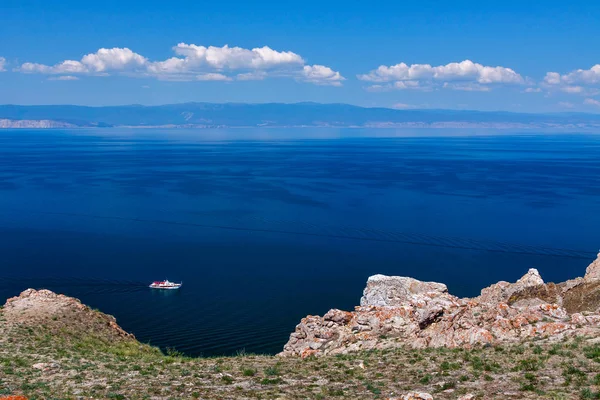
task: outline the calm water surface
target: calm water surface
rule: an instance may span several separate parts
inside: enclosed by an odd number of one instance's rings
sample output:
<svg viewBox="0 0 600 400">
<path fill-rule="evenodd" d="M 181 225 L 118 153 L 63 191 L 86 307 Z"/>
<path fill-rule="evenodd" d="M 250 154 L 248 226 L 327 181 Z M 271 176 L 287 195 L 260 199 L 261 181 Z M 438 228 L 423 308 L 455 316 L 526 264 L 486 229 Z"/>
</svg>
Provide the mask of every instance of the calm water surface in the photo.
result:
<svg viewBox="0 0 600 400">
<path fill-rule="evenodd" d="M 600 135 L 496 135 L 491 131 L 472 136 L 432 136 L 430 131 L 344 130 L 236 130 L 209 131 L 109 130 L 0 131 L 0 299 L 15 295 L 27 287 L 46 288 L 77 297 L 91 306 L 116 316 L 120 324 L 143 341 L 195 355 L 231 354 L 236 351 L 279 352 L 299 319 L 308 314 L 321 314 L 332 308 L 351 309 L 357 305 L 367 277 L 378 272 L 444 282 L 455 295 L 476 295 L 481 287 L 501 279 L 515 280 L 533 266 L 548 280 L 562 280 L 582 274 L 600 246 Z M 165 293 L 146 288 L 151 281 L 166 278 L 185 282 L 182 290 Z M 554 248 L 577 250 L 572 257 L 559 257 L 566 252 Z"/>
</svg>

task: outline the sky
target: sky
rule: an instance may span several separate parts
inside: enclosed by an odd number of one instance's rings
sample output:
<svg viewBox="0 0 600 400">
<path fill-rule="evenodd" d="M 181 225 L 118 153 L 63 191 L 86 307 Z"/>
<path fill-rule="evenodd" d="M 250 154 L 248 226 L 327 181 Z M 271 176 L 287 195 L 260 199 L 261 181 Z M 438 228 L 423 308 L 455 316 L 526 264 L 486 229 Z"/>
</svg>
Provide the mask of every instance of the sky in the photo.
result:
<svg viewBox="0 0 600 400">
<path fill-rule="evenodd" d="M 600 112 L 600 1 L 529 0 L 492 2 L 458 0 L 384 1 L 264 1 L 100 0 L 1 0 L 0 11 L 0 104 L 152 105 L 188 102 L 297 102 L 346 103 L 369 107 L 495 110 L 527 112 Z"/>
</svg>

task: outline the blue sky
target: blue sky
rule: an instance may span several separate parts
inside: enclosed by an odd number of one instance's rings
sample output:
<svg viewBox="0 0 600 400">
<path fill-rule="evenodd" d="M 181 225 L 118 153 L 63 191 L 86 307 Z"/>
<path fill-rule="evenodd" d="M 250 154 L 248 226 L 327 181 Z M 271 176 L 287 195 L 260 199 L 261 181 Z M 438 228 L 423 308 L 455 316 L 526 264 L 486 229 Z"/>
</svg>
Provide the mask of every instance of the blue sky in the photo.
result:
<svg viewBox="0 0 600 400">
<path fill-rule="evenodd" d="M 1 0 L 0 11 L 0 104 L 80 104 L 85 105 L 158 104 L 194 101 L 219 102 L 342 102 L 360 105 L 405 108 L 441 108 L 546 112 L 575 111 L 600 112 L 600 56 L 598 42 L 600 35 L 600 1 L 514 1 L 492 2 L 470 1 L 431 1 L 329 2 L 306 0 L 301 2 L 148 0 L 144 1 Z"/>
</svg>

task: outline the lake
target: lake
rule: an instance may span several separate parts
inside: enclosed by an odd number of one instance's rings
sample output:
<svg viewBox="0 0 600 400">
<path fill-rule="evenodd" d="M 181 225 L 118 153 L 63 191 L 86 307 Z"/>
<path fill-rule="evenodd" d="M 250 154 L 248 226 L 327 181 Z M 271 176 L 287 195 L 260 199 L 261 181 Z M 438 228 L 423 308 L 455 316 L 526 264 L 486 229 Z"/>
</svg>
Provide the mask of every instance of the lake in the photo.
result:
<svg viewBox="0 0 600 400">
<path fill-rule="evenodd" d="M 534 266 L 548 282 L 582 276 L 600 246 L 600 135 L 507 133 L 495 131 L 470 131 L 326 129 L 269 129 L 177 130 L 125 129 L 69 130 L 0 130 L 0 299 L 12 296 L 29 287 L 46 288 L 81 299 L 85 303 L 115 316 L 119 324 L 142 341 L 194 355 L 211 356 L 238 352 L 277 353 L 303 315 L 325 313 L 329 308 L 351 309 L 358 304 L 368 276 L 378 273 L 407 276 L 446 283 L 453 295 L 476 296 L 481 288 L 499 280 L 514 281 Z M 152 281 L 167 278 L 184 284 L 180 291 L 159 292 L 146 287 Z"/>
</svg>

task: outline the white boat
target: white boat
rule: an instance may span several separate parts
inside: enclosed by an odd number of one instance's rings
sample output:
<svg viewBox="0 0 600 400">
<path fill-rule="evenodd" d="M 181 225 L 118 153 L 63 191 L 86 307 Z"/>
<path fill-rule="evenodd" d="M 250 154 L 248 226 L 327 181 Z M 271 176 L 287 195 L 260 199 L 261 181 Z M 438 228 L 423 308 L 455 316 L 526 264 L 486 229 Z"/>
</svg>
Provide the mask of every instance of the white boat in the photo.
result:
<svg viewBox="0 0 600 400">
<path fill-rule="evenodd" d="M 150 288 L 157 289 L 179 289 L 182 285 L 182 283 L 176 283 L 165 280 L 163 281 L 156 281 L 149 285 Z"/>
</svg>

